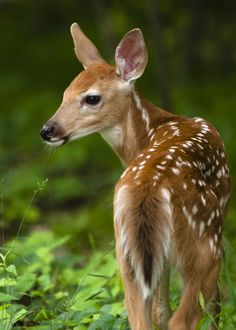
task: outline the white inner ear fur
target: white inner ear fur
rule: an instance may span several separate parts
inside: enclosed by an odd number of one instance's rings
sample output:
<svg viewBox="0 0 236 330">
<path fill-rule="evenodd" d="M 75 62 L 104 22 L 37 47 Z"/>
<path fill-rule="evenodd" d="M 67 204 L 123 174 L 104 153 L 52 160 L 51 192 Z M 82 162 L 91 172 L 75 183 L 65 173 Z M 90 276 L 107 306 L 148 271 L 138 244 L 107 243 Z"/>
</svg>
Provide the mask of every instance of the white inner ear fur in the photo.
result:
<svg viewBox="0 0 236 330">
<path fill-rule="evenodd" d="M 130 45 L 130 53 L 126 53 L 122 54 L 122 49 L 128 47 L 125 44 L 125 36 L 116 49 L 115 55 L 116 69 L 116 73 L 125 81 L 131 82 L 138 79 L 143 73 L 145 69 L 147 62 L 147 53 L 145 43 L 142 36 L 138 35 L 135 43 Z"/>
<path fill-rule="evenodd" d="M 126 64 L 126 60 L 125 59 L 120 57 L 121 56 L 116 56 L 116 70 L 117 74 L 121 76 Z"/>
</svg>

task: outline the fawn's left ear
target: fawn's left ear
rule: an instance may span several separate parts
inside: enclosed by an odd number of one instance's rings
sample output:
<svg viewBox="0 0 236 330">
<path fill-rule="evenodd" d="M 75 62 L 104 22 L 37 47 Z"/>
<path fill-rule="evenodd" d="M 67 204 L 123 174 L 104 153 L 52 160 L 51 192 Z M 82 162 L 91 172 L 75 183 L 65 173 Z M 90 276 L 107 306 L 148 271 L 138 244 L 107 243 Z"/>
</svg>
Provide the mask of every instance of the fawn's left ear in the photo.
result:
<svg viewBox="0 0 236 330">
<path fill-rule="evenodd" d="M 74 44 L 75 48 L 75 52 L 78 59 L 85 69 L 94 64 L 106 63 L 105 62 L 104 60 L 95 46 L 86 36 L 82 31 L 77 23 L 73 23 L 70 29 Z"/>
<path fill-rule="evenodd" d="M 143 73 L 145 69 L 147 63 L 148 57 L 147 51 L 144 39 L 141 30 L 136 28 L 128 32 L 123 38 L 116 49 L 115 55 L 116 67 L 117 73 L 121 75 L 122 79 L 126 81 L 130 81 L 138 79 Z"/>
</svg>

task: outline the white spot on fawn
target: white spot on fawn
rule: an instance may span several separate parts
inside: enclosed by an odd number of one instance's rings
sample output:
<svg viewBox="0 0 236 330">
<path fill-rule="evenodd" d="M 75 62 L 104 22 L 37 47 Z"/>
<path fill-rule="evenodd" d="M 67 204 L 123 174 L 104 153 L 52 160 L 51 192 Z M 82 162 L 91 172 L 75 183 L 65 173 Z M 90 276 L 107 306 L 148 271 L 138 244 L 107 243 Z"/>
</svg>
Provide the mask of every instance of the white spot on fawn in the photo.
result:
<svg viewBox="0 0 236 330">
<path fill-rule="evenodd" d="M 144 165 L 146 162 L 146 160 L 144 160 L 138 164 L 141 166 Z"/>
<path fill-rule="evenodd" d="M 161 170 L 165 170 L 165 166 L 160 165 L 156 165 L 156 168 Z"/>
<path fill-rule="evenodd" d="M 213 251 L 214 243 L 213 239 L 210 238 L 209 241 L 209 243 L 210 247 L 212 253 Z"/>
<path fill-rule="evenodd" d="M 146 131 L 149 131 L 150 129 L 150 120 L 149 115 L 147 110 L 142 106 L 141 101 L 139 97 L 136 92 L 133 92 L 133 96 L 136 104 L 136 106 L 139 111 L 141 111 L 142 118 L 143 120 L 146 124 Z M 151 133 L 150 134 L 151 136 Z"/>
<path fill-rule="evenodd" d="M 202 220 L 200 223 L 199 232 L 199 233 L 200 238 L 203 234 L 205 230 L 205 224 Z"/>
<path fill-rule="evenodd" d="M 194 215 L 196 215 L 198 211 L 198 208 L 196 204 L 195 203 L 192 209 L 193 216 Z"/>
<path fill-rule="evenodd" d="M 177 175 L 181 174 L 180 173 L 180 170 L 176 168 L 172 168 L 172 172 Z"/>
</svg>

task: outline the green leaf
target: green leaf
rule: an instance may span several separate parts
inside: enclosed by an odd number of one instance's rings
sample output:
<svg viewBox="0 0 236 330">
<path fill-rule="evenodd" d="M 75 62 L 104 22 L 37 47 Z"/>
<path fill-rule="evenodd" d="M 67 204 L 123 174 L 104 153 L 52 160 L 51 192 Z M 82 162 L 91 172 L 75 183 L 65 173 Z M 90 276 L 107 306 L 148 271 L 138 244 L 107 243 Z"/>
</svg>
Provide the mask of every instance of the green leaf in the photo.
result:
<svg viewBox="0 0 236 330">
<path fill-rule="evenodd" d="M 54 258 L 51 252 L 51 249 L 48 247 L 41 247 L 37 249 L 36 253 L 44 263 L 50 264 L 53 259 Z"/>
<path fill-rule="evenodd" d="M 7 330 L 12 330 L 12 323 L 10 319 L 5 319 L 7 320 L 0 320 L 0 329 Z"/>
<path fill-rule="evenodd" d="M 3 304 L 5 305 L 1 305 L 0 308 L 0 323 L 1 325 L 1 320 L 2 320 L 10 318 L 10 313 L 9 315 L 8 310 L 9 306 L 12 306 L 9 304 Z M 0 328 L 1 330 L 1 326 Z"/>
<path fill-rule="evenodd" d="M 196 330 L 207 330 L 209 329 L 211 324 L 212 324 L 212 320 L 207 316 L 206 316 L 202 318 L 198 323 L 196 327 Z"/>
<path fill-rule="evenodd" d="M 49 275 L 48 274 L 45 274 L 41 275 L 38 279 L 38 281 L 40 285 L 40 287 L 44 292 L 52 288 L 54 285 Z"/>
<path fill-rule="evenodd" d="M 201 291 L 199 295 L 199 302 L 200 306 L 204 311 L 205 309 L 205 300 L 203 295 Z"/>
<path fill-rule="evenodd" d="M 60 300 L 66 298 L 68 298 L 68 292 L 63 291 L 59 291 L 54 294 L 56 295 L 54 295 L 56 300 Z"/>
<path fill-rule="evenodd" d="M 0 293 L 0 303 L 9 303 L 13 300 L 17 300 L 18 298 L 10 294 L 4 293 Z"/>
<path fill-rule="evenodd" d="M 122 312 L 124 312 L 124 303 L 122 302 L 118 302 L 116 303 L 112 303 L 108 305 L 104 305 L 101 309 L 101 311 L 106 312 L 114 316 L 121 315 Z"/>
<path fill-rule="evenodd" d="M 14 275 L 15 276 L 17 276 L 17 273 L 15 265 L 11 264 L 12 265 L 9 265 L 6 269 L 7 272 Z"/>
<path fill-rule="evenodd" d="M 16 280 L 11 278 L 5 277 L 7 278 L 1 278 L 0 281 L 0 287 L 4 287 L 15 286 L 17 282 L 16 281 Z"/>
<path fill-rule="evenodd" d="M 21 309 L 15 313 L 14 314 L 11 320 L 12 321 L 12 325 L 13 324 L 20 320 L 28 313 L 26 309 L 23 308 Z"/>
<path fill-rule="evenodd" d="M 115 321 L 115 319 L 112 315 L 106 314 L 103 315 L 89 326 L 88 329 L 91 330 L 95 330 L 102 329 L 100 330 L 107 329 L 112 329 L 113 325 Z"/>
<path fill-rule="evenodd" d="M 34 317 L 34 321 L 38 322 L 46 320 L 49 320 L 50 318 L 49 314 L 48 313 L 45 309 L 41 309 L 43 310 L 40 310 L 36 316 Z"/>
<path fill-rule="evenodd" d="M 18 277 L 16 285 L 16 292 L 21 295 L 29 291 L 33 286 L 36 280 L 36 275 L 31 273 L 26 273 L 21 276 Z"/>
<path fill-rule="evenodd" d="M 1 253 L 0 252 L 0 257 L 2 260 L 3 264 L 5 264 L 5 261 L 6 257 Z"/>
</svg>

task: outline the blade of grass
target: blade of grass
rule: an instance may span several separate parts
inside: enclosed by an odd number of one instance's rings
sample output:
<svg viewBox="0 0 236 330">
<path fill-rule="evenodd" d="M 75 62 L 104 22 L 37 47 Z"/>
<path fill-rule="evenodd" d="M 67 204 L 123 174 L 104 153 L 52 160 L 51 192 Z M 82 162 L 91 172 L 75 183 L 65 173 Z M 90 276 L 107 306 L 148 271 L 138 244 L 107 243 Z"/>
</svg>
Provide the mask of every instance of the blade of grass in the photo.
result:
<svg viewBox="0 0 236 330">
<path fill-rule="evenodd" d="M 19 237 L 21 230 L 26 218 L 29 211 L 34 200 L 38 193 L 44 189 L 48 181 L 48 179 L 46 179 L 41 182 L 38 182 L 37 184 L 37 188 L 34 192 L 26 208 L 20 223 L 16 236 L 14 241 L 17 241 Z"/>
</svg>

